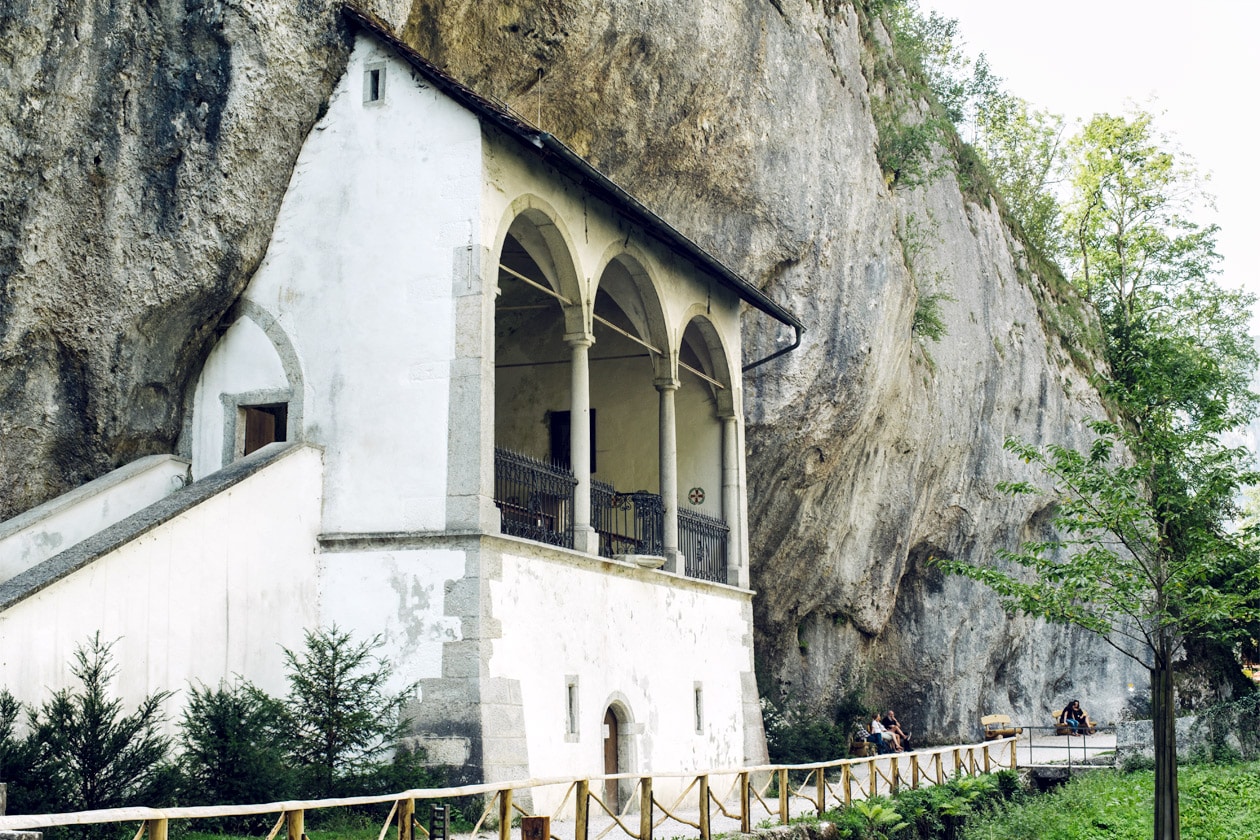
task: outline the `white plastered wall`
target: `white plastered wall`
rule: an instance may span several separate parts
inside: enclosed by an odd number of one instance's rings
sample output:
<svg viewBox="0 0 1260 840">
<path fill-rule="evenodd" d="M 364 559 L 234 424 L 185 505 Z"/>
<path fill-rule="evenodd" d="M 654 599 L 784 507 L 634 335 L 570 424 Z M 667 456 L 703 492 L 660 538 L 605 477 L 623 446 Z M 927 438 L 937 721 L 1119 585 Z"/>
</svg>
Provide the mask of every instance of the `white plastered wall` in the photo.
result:
<svg viewBox="0 0 1260 840">
<path fill-rule="evenodd" d="M 476 117 L 424 83 L 406 64 L 369 37 L 359 37 L 325 114 L 305 142 L 278 217 L 268 253 L 245 293 L 246 301 L 264 310 L 290 339 L 306 386 L 300 438 L 326 447 L 325 532 L 441 530 L 445 526 L 451 365 L 455 345 L 452 289 L 458 261 L 477 249 L 480 229 L 476 223 L 481 186 L 481 131 Z M 384 70 L 384 100 L 365 104 L 364 75 L 369 69 Z"/>
<path fill-rule="evenodd" d="M 128 709 L 153 690 L 176 690 L 166 709 L 173 719 L 185 701 L 183 690 L 193 679 L 211 685 L 240 673 L 271 694 L 285 694 L 282 646 L 300 649 L 303 629 L 316 626 L 315 545 L 319 527 L 321 458 L 318 450 L 303 447 L 0 613 L 0 683 L 25 703 L 39 703 L 49 698 L 49 692 L 75 684 L 69 670 L 72 651 L 98 631 L 103 642 L 116 641 L 112 652 L 119 674 L 113 688 Z"/>
<path fill-rule="evenodd" d="M 612 700 L 623 704 L 631 719 L 625 727 L 633 741 L 630 771 L 672 772 L 707 768 L 736 768 L 745 763 L 742 674 L 752 673 L 751 594 L 726 587 L 683 581 L 605 561 L 553 553 L 504 554 L 501 579 L 489 582 L 490 608 L 503 632 L 491 645 L 488 676 L 519 681 L 528 745 L 530 776 L 537 777 L 604 773 L 602 717 Z M 566 677 L 578 680 L 578 738 L 566 738 L 567 712 Z M 541 789 L 535 792 L 535 806 L 545 813 L 558 805 L 564 790 Z M 704 709 L 701 733 L 695 728 L 694 693 L 697 682 L 702 688 Z M 676 794 L 674 780 L 658 780 L 660 795 Z M 554 794 L 556 802 L 541 801 Z"/>
<path fill-rule="evenodd" d="M 680 376 L 682 385 L 676 393 L 676 414 L 678 449 L 679 507 L 722 519 L 721 478 L 722 454 L 722 422 L 717 418 L 714 399 L 708 385 L 684 370 Z M 702 489 L 705 495 L 701 504 L 692 504 L 687 493 L 694 487 Z"/>
<path fill-rule="evenodd" d="M 392 550 L 328 552 L 320 555 L 320 620 L 326 626 L 335 624 L 342 630 L 352 632 L 356 640 L 367 640 L 379 634 L 383 644 L 378 654 L 390 660 L 395 667 L 392 682 L 384 688 L 395 693 L 420 680 L 442 677 L 442 645 L 462 639 L 461 619 L 445 615 L 445 595 L 447 583 L 464 577 L 466 556 L 464 551 L 404 549 Z M 418 692 L 414 699 L 424 700 Z"/>
<path fill-rule="evenodd" d="M 224 396 L 267 393 L 275 394 L 291 390 L 283 365 L 271 340 L 254 321 L 246 317 L 237 320 L 217 342 L 203 367 L 194 392 L 191 449 L 194 479 L 198 479 L 221 468 L 233 459 L 225 449 L 226 439 L 235 437 L 225 409 Z"/>
</svg>

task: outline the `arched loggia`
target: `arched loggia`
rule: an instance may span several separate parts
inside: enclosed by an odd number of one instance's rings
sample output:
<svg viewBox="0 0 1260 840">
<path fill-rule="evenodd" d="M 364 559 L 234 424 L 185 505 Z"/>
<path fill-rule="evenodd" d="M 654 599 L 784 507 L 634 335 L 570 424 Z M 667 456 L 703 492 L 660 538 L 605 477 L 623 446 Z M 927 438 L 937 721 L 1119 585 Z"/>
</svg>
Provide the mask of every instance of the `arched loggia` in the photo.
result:
<svg viewBox="0 0 1260 840">
<path fill-rule="evenodd" d="M 555 216 L 539 206 L 537 198 L 518 202 L 499 251 L 495 313 L 495 501 L 500 513 L 500 529 L 505 533 L 573 548 L 575 529 L 589 531 L 589 484 L 584 497 L 573 474 L 583 466 L 573 463 L 573 431 L 570 414 L 585 398 L 585 359 L 590 340 L 583 313 L 582 288 L 565 232 Z"/>
<path fill-rule="evenodd" d="M 678 499 L 678 549 L 685 559 L 685 572 L 690 576 L 722 582 L 735 582 L 739 565 L 738 544 L 740 503 L 738 423 L 731 368 L 721 337 L 713 322 L 703 314 L 693 314 L 683 330 L 678 353 L 678 390 L 675 399 Z"/>
<path fill-rule="evenodd" d="M 599 537 L 599 552 L 605 556 L 632 555 L 661 557 L 664 553 L 663 512 L 660 477 L 660 431 L 657 415 L 656 369 L 669 344 L 660 294 L 642 260 L 622 246 L 605 264 L 599 276 L 592 320 L 596 344 L 591 353 L 591 403 L 596 413 L 599 440 L 592 475 L 592 522 Z"/>
</svg>

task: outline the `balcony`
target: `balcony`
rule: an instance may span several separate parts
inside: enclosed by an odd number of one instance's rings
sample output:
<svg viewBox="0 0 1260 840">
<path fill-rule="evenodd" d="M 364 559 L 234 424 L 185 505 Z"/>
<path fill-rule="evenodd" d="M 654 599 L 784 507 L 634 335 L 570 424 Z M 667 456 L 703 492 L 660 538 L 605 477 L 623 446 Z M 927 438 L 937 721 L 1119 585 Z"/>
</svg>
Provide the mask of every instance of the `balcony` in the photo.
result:
<svg viewBox="0 0 1260 840">
<path fill-rule="evenodd" d="M 495 502 L 500 511 L 502 533 L 565 548 L 573 548 L 575 478 L 569 469 L 501 448 L 495 448 Z M 609 558 L 621 555 L 664 556 L 664 506 L 660 496 L 646 491 L 619 492 L 613 485 L 593 479 L 591 489 L 591 523 L 599 537 L 599 554 Z M 681 509 L 678 515 L 679 549 L 686 558 L 685 574 L 692 578 L 727 583 L 727 550 L 730 528 L 720 519 Z"/>
<path fill-rule="evenodd" d="M 575 479 L 570 470 L 502 448 L 495 448 L 495 502 L 500 511 L 500 528 L 502 533 L 565 548 L 573 548 L 573 519 Z"/>
</svg>

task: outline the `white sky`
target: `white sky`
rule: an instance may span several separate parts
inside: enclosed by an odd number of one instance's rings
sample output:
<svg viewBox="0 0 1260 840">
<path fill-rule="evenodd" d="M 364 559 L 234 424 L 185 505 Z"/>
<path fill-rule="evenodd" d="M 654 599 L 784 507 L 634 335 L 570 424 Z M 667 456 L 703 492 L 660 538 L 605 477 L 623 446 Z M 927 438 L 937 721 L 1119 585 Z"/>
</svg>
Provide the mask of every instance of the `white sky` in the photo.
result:
<svg viewBox="0 0 1260 840">
<path fill-rule="evenodd" d="M 1222 228 L 1218 241 L 1224 284 L 1260 293 L 1260 111 L 1257 94 L 1260 77 L 1260 2 L 1256 0 L 1198 0 L 1192 3 L 1163 0 L 1060 0 L 1050 3 L 1015 0 L 919 0 L 925 14 L 931 9 L 956 20 L 968 55 L 987 54 L 992 70 L 1005 80 L 1006 89 L 1040 107 L 1069 117 L 1087 119 L 1097 112 L 1122 113 L 1128 101 L 1165 114 L 1157 122 L 1196 161 L 1199 171 L 1211 174 L 1207 189 L 1217 198 L 1214 220 Z"/>
</svg>

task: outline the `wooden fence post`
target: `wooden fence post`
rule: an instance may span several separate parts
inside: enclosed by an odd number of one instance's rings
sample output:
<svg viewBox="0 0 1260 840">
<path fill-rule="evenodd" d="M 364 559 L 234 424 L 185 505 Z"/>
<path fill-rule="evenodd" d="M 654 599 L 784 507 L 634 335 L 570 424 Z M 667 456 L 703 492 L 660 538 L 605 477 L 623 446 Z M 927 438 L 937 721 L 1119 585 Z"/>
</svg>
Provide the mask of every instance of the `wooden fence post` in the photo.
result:
<svg viewBox="0 0 1260 840">
<path fill-rule="evenodd" d="M 582 779 L 576 783 L 575 815 L 575 840 L 587 840 L 589 815 L 588 816 L 589 798 L 589 780 Z"/>
<path fill-rule="evenodd" d="M 778 772 L 778 782 L 780 799 L 779 806 L 781 824 L 786 825 L 790 823 L 790 800 L 791 790 L 789 785 L 788 772 L 786 768 L 780 768 Z"/>
<path fill-rule="evenodd" d="M 815 770 L 816 776 L 817 812 L 820 817 L 825 811 L 826 789 L 825 768 L 820 767 Z"/>
<path fill-rule="evenodd" d="M 872 799 L 878 795 L 878 775 L 877 764 L 878 756 L 869 759 L 868 767 L 870 775 L 869 795 Z"/>
<path fill-rule="evenodd" d="M 152 819 L 146 821 L 147 840 L 167 840 L 168 836 L 168 821 L 164 818 Z"/>
<path fill-rule="evenodd" d="M 550 829 L 551 816 L 523 816 L 520 823 L 521 827 L 521 840 L 549 840 L 551 834 Z"/>
<path fill-rule="evenodd" d="M 991 770 L 991 759 L 989 749 L 989 744 L 986 742 L 983 748 L 983 763 L 984 771 L 987 775 Z"/>
<path fill-rule="evenodd" d="M 895 795 L 899 790 L 899 784 L 900 780 L 899 773 L 899 758 L 894 754 L 890 760 L 890 795 Z"/>
<path fill-rule="evenodd" d="M 710 820 L 710 785 L 708 775 L 701 775 L 699 779 L 699 822 L 700 840 L 710 840 L 711 835 Z"/>
<path fill-rule="evenodd" d="M 652 840 L 653 824 L 653 803 L 652 780 L 650 776 L 646 776 L 641 779 L 640 786 L 641 791 L 640 798 L 640 827 L 639 840 Z"/>
<path fill-rule="evenodd" d="M 1010 769 L 1014 771 L 1017 769 L 1017 746 L 1016 748 L 1017 739 L 1013 738 L 1010 743 Z"/>
<path fill-rule="evenodd" d="M 499 826 L 498 828 L 499 840 L 512 840 L 511 835 L 512 809 L 512 790 L 508 788 L 499 791 Z"/>
<path fill-rule="evenodd" d="M 300 809 L 286 812 L 286 824 L 288 840 L 303 840 L 305 834 L 304 829 L 304 811 Z"/>
<path fill-rule="evenodd" d="M 403 799 L 398 802 L 397 818 L 398 822 L 399 840 L 413 840 L 413 819 L 415 811 L 415 799 Z"/>
<path fill-rule="evenodd" d="M 919 762 L 919 757 L 917 753 L 912 753 L 910 757 L 911 759 L 911 779 L 912 789 L 918 789 L 920 781 L 921 772 Z"/>
<path fill-rule="evenodd" d="M 747 834 L 751 832 L 750 784 L 750 777 L 748 771 L 744 771 L 739 774 L 741 832 Z"/>
<path fill-rule="evenodd" d="M 843 787 L 844 799 L 844 803 L 846 807 L 850 806 L 852 797 L 851 788 L 852 776 L 849 763 L 842 766 L 842 776 L 841 780 Z"/>
</svg>

